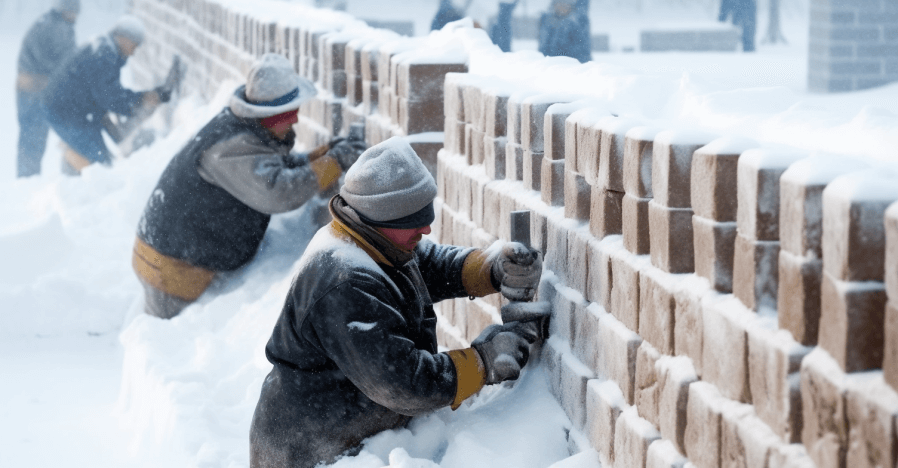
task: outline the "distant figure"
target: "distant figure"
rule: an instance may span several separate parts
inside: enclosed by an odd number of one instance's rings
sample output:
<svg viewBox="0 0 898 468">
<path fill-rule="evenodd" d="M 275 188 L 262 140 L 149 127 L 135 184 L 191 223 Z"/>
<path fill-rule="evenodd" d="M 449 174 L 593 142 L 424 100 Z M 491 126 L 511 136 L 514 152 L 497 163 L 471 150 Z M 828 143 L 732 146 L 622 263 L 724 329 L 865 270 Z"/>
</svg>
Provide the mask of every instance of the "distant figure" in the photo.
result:
<svg viewBox="0 0 898 468">
<path fill-rule="evenodd" d="M 721 5 L 719 19 L 721 22 L 728 21 L 731 16 L 733 24 L 742 28 L 742 40 L 744 52 L 751 52 L 755 51 L 755 41 L 757 14 L 757 4 L 756 0 L 721 0 Z"/>
<path fill-rule="evenodd" d="M 126 15 L 120 18 L 108 35 L 97 38 L 93 43 L 83 46 L 55 72 L 43 93 L 42 100 L 47 120 L 55 132 L 69 147 L 64 156 L 64 169 L 67 173 L 75 175 L 91 163 L 111 164 L 112 156 L 103 139 L 102 132 L 107 112 L 129 117 L 141 112 L 151 113 L 162 102 L 166 102 L 171 98 L 172 89 L 166 86 L 143 92 L 137 92 L 124 88 L 120 81 L 121 69 L 144 39 L 144 27 L 136 17 Z"/>
<path fill-rule="evenodd" d="M 503 52 L 511 52 L 512 28 L 512 13 L 519 0 L 516 0 L 510 3 L 504 2 L 499 2 L 499 12 L 495 23 L 492 24 L 489 31 L 489 35 L 493 43 L 497 45 Z"/>
<path fill-rule="evenodd" d="M 576 0 L 552 0 L 552 10 L 543 14 L 540 19 L 539 26 L 539 51 L 547 56 L 566 56 L 574 58 L 583 63 L 591 60 L 591 41 L 589 20 L 584 8 L 589 3 Z"/>
<path fill-rule="evenodd" d="M 76 47 L 74 25 L 80 10 L 80 0 L 56 0 L 53 9 L 39 18 L 25 35 L 18 58 L 18 73 L 16 83 L 17 104 L 19 129 L 17 164 L 17 177 L 24 177 L 39 174 L 42 157 L 45 150 L 49 127 L 40 105 L 40 94 L 46 86 L 51 75 L 64 60 L 73 53 Z"/>
<path fill-rule="evenodd" d="M 462 19 L 464 16 L 454 5 L 451 0 L 440 0 L 439 8 L 431 24 L 431 30 L 440 30 L 447 24 Z"/>
</svg>

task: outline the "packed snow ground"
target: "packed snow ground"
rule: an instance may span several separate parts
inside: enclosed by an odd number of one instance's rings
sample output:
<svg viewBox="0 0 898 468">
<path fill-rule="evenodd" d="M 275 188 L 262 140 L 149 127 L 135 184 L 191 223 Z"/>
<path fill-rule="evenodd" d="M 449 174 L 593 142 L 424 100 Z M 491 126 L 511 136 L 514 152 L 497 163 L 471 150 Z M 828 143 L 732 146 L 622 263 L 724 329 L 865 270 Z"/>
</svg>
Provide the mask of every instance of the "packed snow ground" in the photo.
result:
<svg viewBox="0 0 898 468">
<path fill-rule="evenodd" d="M 57 465 L 94 467 L 155 466 L 245 467 L 248 461 L 248 426 L 262 381 L 270 367 L 262 352 L 289 285 L 292 269 L 312 234 L 309 208 L 275 218 L 257 258 L 247 267 L 217 281 L 199 302 L 173 321 L 163 321 L 141 315 L 141 291 L 129 264 L 134 231 L 145 201 L 171 155 L 223 106 L 235 83 L 224 86 L 209 105 L 187 95 L 173 113 L 174 130 L 156 144 L 111 167 L 90 167 L 80 179 L 59 175 L 60 152 L 51 136 L 42 177 L 14 180 L 16 127 L 13 87 L 16 55 L 21 38 L 35 15 L 14 22 L 4 19 L 0 53 L 0 137 L 0 305 L 0 466 L 40 467 Z M 896 168 L 898 85 L 858 93 L 830 96 L 807 95 L 804 90 L 806 18 L 797 13 L 786 22 L 788 46 L 762 46 L 758 54 L 658 54 L 616 53 L 596 55 L 601 64 L 579 77 L 561 66 L 540 71 L 531 84 L 549 90 L 562 75 L 573 92 L 601 88 L 602 101 L 668 122 L 687 120 L 707 130 L 795 146 L 806 151 L 823 150 L 860 157 L 880 167 Z M 549 393 L 542 369 L 536 365 L 514 387 L 489 389 L 457 412 L 446 410 L 416 420 L 409 429 L 384 433 L 371 439 L 360 456 L 338 462 L 340 467 L 519 466 L 547 467 L 567 456 L 565 429 L 571 425 Z M 108 28 L 118 11 L 86 3 L 78 31 L 80 43 Z M 630 8 L 604 12 L 604 22 L 640 23 Z M 596 455 L 589 451 L 558 466 L 588 466 Z M 518 69 L 503 60 L 498 75 L 525 76 L 534 70 Z M 428 7 L 411 12 L 416 23 L 427 24 L 436 6 Z M 713 13 L 707 8 L 682 7 L 679 15 L 703 14 L 706 21 Z M 493 71 L 484 54 L 471 67 L 482 72 Z M 385 0 L 376 9 L 401 11 L 389 6 L 402 0 Z"/>
</svg>

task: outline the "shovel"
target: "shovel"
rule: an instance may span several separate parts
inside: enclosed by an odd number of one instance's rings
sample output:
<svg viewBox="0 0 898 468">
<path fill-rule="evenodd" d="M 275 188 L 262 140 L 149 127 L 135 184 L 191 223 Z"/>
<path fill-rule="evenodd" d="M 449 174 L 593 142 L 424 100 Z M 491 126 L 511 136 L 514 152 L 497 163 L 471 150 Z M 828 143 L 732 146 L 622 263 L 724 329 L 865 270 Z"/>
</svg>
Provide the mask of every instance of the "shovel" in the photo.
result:
<svg viewBox="0 0 898 468">
<path fill-rule="evenodd" d="M 539 340 L 543 341 L 549 337 L 549 324 L 551 313 L 551 304 L 547 302 L 529 302 L 512 300 L 507 304 L 501 307 L 500 312 L 503 323 L 518 322 L 525 323 L 534 322 Z M 511 232 L 511 240 L 522 244 L 531 249 L 530 228 L 530 210 L 512 211 L 510 220 Z"/>
</svg>

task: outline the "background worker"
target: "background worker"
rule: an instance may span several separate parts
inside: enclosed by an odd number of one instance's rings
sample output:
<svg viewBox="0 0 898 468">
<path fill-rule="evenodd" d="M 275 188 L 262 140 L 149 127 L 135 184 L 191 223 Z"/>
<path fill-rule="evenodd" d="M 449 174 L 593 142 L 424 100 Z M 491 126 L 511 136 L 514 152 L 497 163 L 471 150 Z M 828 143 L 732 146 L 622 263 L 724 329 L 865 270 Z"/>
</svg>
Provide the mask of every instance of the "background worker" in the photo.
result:
<svg viewBox="0 0 898 468">
<path fill-rule="evenodd" d="M 539 283 L 542 266 L 541 255 L 519 243 L 506 243 L 487 250 L 441 245 L 423 239 L 435 217 L 433 201 L 437 193 L 436 183 L 412 148 L 402 138 L 393 138 L 368 149 L 347 173 L 342 188 L 329 204 L 334 221 L 319 231 L 308 246 L 265 352 L 274 367 L 264 382 L 250 432 L 251 468 L 312 467 L 358 449 L 362 440 L 382 431 L 404 426 L 413 417 L 451 406 L 454 410 L 484 386 L 516 379 L 528 359 L 529 346 L 537 337 L 536 328 L 516 322 L 488 327 L 467 349 L 437 352 L 435 302 L 453 298 L 490 295 L 501 289 L 506 298 L 530 300 Z"/>
<path fill-rule="evenodd" d="M 589 19 L 586 10 L 589 2 L 574 0 L 552 0 L 550 11 L 543 13 L 539 20 L 538 51 L 547 56 L 565 56 L 574 58 L 583 63 L 591 60 L 591 35 Z"/>
<path fill-rule="evenodd" d="M 17 65 L 16 95 L 19 129 L 17 165 L 17 177 L 24 177 L 39 174 L 41 169 L 41 162 L 45 149 L 49 128 L 40 103 L 40 95 L 46 87 L 50 77 L 60 64 L 74 52 L 76 46 L 74 26 L 80 10 L 80 0 L 56 0 L 52 9 L 37 20 L 26 33 L 19 53 Z"/>
<path fill-rule="evenodd" d="M 321 191 L 330 188 L 365 149 L 364 142 L 337 138 L 329 144 L 310 153 L 293 153 L 295 134 L 292 126 L 297 122 L 299 106 L 317 94 L 314 84 L 296 74 L 286 58 L 276 54 L 265 54 L 249 71 L 247 83 L 237 89 L 227 106 L 198 132 L 167 166 L 148 201 L 138 228 L 132 266 L 144 287 L 146 313 L 162 318 L 173 318 L 203 293 L 217 272 L 232 271 L 250 262 L 258 249 L 272 214 L 296 210 Z"/>
</svg>

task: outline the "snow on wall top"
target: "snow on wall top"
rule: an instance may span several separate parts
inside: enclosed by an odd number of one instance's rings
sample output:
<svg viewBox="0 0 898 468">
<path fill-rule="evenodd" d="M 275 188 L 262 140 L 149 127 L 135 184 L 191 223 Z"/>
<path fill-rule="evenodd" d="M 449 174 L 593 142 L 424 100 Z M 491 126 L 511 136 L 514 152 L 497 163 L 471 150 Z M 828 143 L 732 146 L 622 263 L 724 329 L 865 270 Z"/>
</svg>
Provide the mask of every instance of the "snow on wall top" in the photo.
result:
<svg viewBox="0 0 898 468">
<path fill-rule="evenodd" d="M 670 145 L 705 145 L 717 138 L 717 135 L 708 132 L 697 130 L 667 130 L 658 134 L 655 139 L 655 144 Z"/>
<path fill-rule="evenodd" d="M 724 154 L 741 154 L 746 151 L 755 148 L 759 146 L 758 142 L 750 138 L 734 137 L 726 136 L 714 140 L 701 148 L 697 151 L 707 154 L 723 155 Z"/>
<path fill-rule="evenodd" d="M 869 169 L 839 176 L 829 183 L 823 193 L 824 198 L 857 201 L 890 201 L 898 199 L 898 174 L 878 169 Z"/>
<path fill-rule="evenodd" d="M 825 185 L 840 175 L 859 170 L 865 169 L 869 166 L 860 160 L 837 155 L 825 154 L 818 154 L 799 161 L 789 167 L 780 179 L 803 185 Z"/>
<path fill-rule="evenodd" d="M 745 151 L 739 159 L 739 165 L 745 165 L 757 170 L 762 169 L 783 169 L 787 168 L 794 163 L 809 156 L 807 154 L 793 149 L 787 149 L 756 148 Z"/>
</svg>

